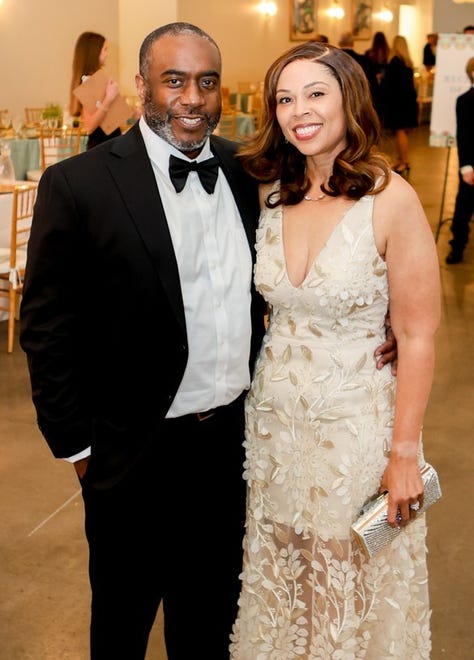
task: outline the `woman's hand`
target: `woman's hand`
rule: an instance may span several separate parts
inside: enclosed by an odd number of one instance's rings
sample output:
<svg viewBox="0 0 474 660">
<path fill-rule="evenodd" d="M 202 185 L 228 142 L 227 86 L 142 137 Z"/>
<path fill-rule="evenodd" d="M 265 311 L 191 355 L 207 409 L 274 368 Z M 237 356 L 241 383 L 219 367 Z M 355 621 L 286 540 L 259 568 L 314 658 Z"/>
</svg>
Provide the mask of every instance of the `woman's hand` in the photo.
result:
<svg viewBox="0 0 474 660">
<path fill-rule="evenodd" d="M 411 517 L 415 517 L 417 509 L 423 504 L 423 495 L 424 487 L 418 462 L 418 455 L 417 444 L 410 442 L 398 444 L 390 453 L 390 458 L 381 480 L 380 492 L 388 491 L 388 507 L 387 522 L 392 526 L 403 526 L 409 521 Z"/>
<path fill-rule="evenodd" d="M 108 108 L 109 108 L 111 104 L 119 94 L 119 85 L 114 79 L 110 78 L 107 82 L 104 98 L 102 104 Z"/>
<path fill-rule="evenodd" d="M 119 94 L 119 86 L 117 82 L 111 78 L 107 82 L 104 97 L 102 101 L 97 101 L 93 112 L 88 112 L 84 107 L 82 110 L 83 125 L 86 131 L 89 135 L 100 126 L 110 108 L 110 105 Z"/>
</svg>

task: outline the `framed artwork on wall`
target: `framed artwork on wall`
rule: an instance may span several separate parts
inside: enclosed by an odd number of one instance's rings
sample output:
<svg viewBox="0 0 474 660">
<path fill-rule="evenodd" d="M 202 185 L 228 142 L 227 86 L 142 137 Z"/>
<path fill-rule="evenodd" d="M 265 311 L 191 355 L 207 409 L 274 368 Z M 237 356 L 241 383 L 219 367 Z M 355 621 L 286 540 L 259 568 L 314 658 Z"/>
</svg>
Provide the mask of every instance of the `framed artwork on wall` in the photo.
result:
<svg viewBox="0 0 474 660">
<path fill-rule="evenodd" d="M 355 40 L 367 40 L 372 38 L 372 0 L 352 0 L 352 32 Z"/>
<path fill-rule="evenodd" d="M 317 35 L 316 26 L 316 10 L 317 0 L 289 0 L 290 30 L 290 40 L 295 41 L 304 41 L 312 39 Z"/>
</svg>

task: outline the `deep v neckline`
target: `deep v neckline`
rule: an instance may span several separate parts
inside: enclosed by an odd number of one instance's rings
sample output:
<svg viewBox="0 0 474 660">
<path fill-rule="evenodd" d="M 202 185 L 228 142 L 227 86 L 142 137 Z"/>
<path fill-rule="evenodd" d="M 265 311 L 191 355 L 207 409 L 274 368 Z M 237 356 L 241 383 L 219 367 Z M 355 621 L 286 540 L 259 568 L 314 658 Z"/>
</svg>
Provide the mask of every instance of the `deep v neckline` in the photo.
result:
<svg viewBox="0 0 474 660">
<path fill-rule="evenodd" d="M 321 248 L 314 257 L 302 281 L 297 285 L 293 283 L 289 275 L 287 263 L 284 239 L 284 229 L 283 222 L 284 218 L 283 207 L 280 207 L 280 228 L 281 242 L 280 240 L 285 277 L 288 283 L 293 289 L 299 289 L 304 286 L 308 278 L 314 269 L 321 256 L 328 246 L 336 232 L 344 223 L 350 213 L 360 201 L 365 198 L 360 198 L 353 203 L 342 215 L 340 219 L 330 232 L 326 240 Z"/>
</svg>

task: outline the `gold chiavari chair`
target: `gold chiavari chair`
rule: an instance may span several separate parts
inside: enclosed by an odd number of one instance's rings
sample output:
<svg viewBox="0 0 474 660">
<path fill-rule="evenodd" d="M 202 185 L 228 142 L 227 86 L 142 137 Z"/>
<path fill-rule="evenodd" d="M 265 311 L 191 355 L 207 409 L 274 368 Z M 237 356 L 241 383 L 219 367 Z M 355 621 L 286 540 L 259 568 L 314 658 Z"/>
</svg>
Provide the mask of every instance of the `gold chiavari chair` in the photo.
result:
<svg viewBox="0 0 474 660">
<path fill-rule="evenodd" d="M 218 135 L 227 139 L 232 140 L 236 140 L 236 111 L 231 109 L 223 109 L 218 126 Z"/>
<path fill-rule="evenodd" d="M 251 113 L 253 117 L 255 125 L 255 129 L 257 130 L 260 128 L 262 115 L 262 95 L 258 93 L 253 96 Z"/>
<path fill-rule="evenodd" d="M 44 108 L 30 107 L 25 107 L 24 109 L 26 124 L 29 125 L 39 126 L 40 125 Z"/>
<path fill-rule="evenodd" d="M 10 246 L 5 248 L 0 248 L 0 276 L 3 286 L 0 290 L 0 310 L 8 312 L 7 352 L 12 354 L 13 350 L 15 323 L 19 314 L 19 304 L 23 288 L 23 281 L 25 270 L 27 254 L 27 245 L 29 238 L 35 201 L 37 193 L 37 183 L 25 183 L 12 186 L 13 193 L 11 223 Z"/>
<path fill-rule="evenodd" d="M 46 127 L 42 126 L 40 130 L 40 170 L 31 170 L 27 172 L 27 179 L 30 181 L 38 181 L 41 175 L 49 165 L 73 156 L 78 154 L 80 150 L 81 131 L 81 127 Z"/>
</svg>

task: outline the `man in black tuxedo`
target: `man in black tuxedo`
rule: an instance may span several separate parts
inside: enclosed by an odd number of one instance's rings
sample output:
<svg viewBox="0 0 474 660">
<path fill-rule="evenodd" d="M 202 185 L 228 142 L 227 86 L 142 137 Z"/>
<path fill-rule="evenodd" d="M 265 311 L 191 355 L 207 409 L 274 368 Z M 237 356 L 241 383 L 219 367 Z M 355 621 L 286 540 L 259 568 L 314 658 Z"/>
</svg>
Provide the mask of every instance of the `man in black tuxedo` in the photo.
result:
<svg viewBox="0 0 474 660">
<path fill-rule="evenodd" d="M 219 660 L 228 658 L 229 635 L 237 610 L 245 512 L 245 483 L 243 477 L 244 397 L 250 383 L 250 373 L 264 330 L 264 303 L 252 285 L 255 234 L 259 213 L 258 190 L 236 159 L 237 145 L 213 135 L 221 113 L 221 55 L 212 37 L 188 23 L 174 23 L 158 29 L 145 38 L 140 50 L 140 74 L 135 78 L 144 116 L 124 135 L 48 168 L 41 178 L 30 241 L 21 312 L 21 344 L 27 356 L 38 423 L 55 457 L 73 461 L 82 486 L 90 557 L 89 572 L 92 591 L 91 660 L 143 660 L 159 604 L 163 605 L 168 660 L 191 660 L 198 657 Z M 393 357 L 388 341 L 379 365 Z"/>
<path fill-rule="evenodd" d="M 469 225 L 474 209 L 474 73 L 474 56 L 467 61 L 466 70 L 471 86 L 468 91 L 458 97 L 456 101 L 456 135 L 459 165 L 459 185 L 456 197 L 454 214 L 451 224 L 452 239 L 450 240 L 451 250 L 446 258 L 446 264 L 459 264 L 463 259 L 463 253 L 469 239 Z"/>
</svg>

